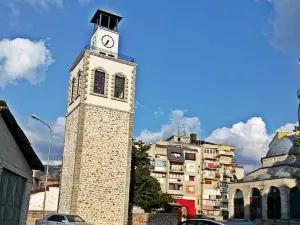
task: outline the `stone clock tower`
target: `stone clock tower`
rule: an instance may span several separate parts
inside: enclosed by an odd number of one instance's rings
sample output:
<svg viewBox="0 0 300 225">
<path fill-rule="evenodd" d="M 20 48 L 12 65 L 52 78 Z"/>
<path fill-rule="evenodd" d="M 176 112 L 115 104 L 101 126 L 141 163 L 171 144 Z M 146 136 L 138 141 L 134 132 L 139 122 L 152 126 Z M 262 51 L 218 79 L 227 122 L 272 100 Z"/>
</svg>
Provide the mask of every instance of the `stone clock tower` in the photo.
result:
<svg viewBox="0 0 300 225">
<path fill-rule="evenodd" d="M 114 13 L 104 10 L 97 10 L 91 21 L 94 25 L 94 30 L 89 44 L 76 59 L 70 69 L 70 74 L 65 136 L 59 205 L 59 213 L 77 214 L 85 220 L 95 225 L 120 225 L 127 224 L 131 160 L 133 115 L 134 111 L 136 65 L 133 58 L 119 54 L 118 44 L 119 40 L 118 26 L 122 17 Z"/>
</svg>

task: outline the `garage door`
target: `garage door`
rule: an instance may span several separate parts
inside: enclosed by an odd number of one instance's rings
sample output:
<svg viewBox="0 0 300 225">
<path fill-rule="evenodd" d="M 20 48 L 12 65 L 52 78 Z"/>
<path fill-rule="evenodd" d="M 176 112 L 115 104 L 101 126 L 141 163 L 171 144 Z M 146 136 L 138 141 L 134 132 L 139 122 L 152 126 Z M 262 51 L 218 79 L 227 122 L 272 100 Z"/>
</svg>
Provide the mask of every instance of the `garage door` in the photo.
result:
<svg viewBox="0 0 300 225">
<path fill-rule="evenodd" d="M 9 171 L 5 170 L 4 169 L 0 175 L 0 224 L 3 225 L 15 225 L 19 224 L 23 193 L 24 193 L 24 189 L 25 179 Z"/>
</svg>

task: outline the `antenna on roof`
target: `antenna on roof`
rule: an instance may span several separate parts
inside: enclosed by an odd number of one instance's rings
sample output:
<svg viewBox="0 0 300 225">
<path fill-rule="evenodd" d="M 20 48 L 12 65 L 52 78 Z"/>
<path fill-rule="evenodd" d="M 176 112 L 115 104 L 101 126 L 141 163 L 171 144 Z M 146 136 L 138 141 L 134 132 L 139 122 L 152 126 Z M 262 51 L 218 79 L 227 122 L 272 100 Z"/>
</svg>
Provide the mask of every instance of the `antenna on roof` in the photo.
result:
<svg viewBox="0 0 300 225">
<path fill-rule="evenodd" d="M 186 135 L 185 125 L 183 123 L 182 128 L 183 126 L 183 136 L 187 136 Z"/>
<path fill-rule="evenodd" d="M 178 125 L 178 130 L 177 133 L 179 137 L 180 135 L 180 125 Z"/>
</svg>

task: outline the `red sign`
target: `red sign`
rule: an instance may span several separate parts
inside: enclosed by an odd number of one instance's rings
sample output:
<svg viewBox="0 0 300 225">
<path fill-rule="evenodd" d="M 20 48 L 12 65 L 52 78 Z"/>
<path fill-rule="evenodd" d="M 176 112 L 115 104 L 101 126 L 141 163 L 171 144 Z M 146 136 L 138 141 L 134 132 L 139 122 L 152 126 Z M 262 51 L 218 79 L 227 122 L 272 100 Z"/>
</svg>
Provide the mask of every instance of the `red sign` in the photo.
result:
<svg viewBox="0 0 300 225">
<path fill-rule="evenodd" d="M 175 204 L 176 203 L 179 203 L 182 207 L 186 207 L 187 209 L 187 219 L 192 219 L 196 218 L 195 201 L 195 200 L 179 199 L 174 199 Z"/>
</svg>

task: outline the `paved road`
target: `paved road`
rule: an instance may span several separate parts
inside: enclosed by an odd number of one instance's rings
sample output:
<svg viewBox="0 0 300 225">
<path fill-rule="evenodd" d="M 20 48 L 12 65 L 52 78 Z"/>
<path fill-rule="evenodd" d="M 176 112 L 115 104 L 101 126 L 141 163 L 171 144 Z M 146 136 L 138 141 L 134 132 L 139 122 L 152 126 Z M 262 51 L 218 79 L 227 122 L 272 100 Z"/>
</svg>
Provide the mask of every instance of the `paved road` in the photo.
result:
<svg viewBox="0 0 300 225">
<path fill-rule="evenodd" d="M 222 221 L 221 223 L 225 224 L 226 225 L 255 225 L 255 223 L 253 222 L 246 222 L 242 220 L 232 220 L 228 221 Z"/>
</svg>

